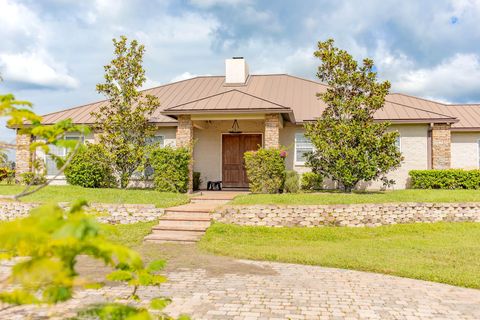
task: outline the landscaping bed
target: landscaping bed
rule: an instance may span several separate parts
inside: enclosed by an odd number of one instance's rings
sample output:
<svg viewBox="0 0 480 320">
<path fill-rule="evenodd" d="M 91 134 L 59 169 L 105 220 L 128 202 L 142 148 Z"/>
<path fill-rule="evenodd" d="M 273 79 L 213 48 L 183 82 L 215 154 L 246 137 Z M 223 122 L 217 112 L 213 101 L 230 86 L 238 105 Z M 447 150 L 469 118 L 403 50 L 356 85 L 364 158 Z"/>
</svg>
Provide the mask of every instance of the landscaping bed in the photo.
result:
<svg viewBox="0 0 480 320">
<path fill-rule="evenodd" d="M 333 192 L 285 194 L 254 194 L 242 195 L 235 198 L 230 204 L 237 205 L 299 205 L 344 204 L 377 203 L 414 202 L 426 202 L 430 203 L 443 202 L 480 202 L 480 190 L 430 190 L 409 189 L 405 190 L 400 190 L 380 192 L 359 192 L 347 193 Z"/>
<path fill-rule="evenodd" d="M 438 282 L 467 287 L 480 288 L 480 223 L 442 223 L 383 226 L 376 228 L 339 228 L 333 227 L 311 228 L 285 228 L 251 227 L 214 223 L 199 243 L 200 248 L 215 254 L 244 259 L 263 260 L 304 264 L 367 271 Z"/>
<path fill-rule="evenodd" d="M 84 199 L 91 203 L 110 203 L 133 204 L 153 204 L 157 207 L 164 208 L 178 205 L 188 203 L 189 199 L 187 195 L 178 193 L 162 192 L 152 190 L 140 189 L 124 189 L 102 188 L 85 188 L 77 186 L 66 185 L 64 186 L 48 186 L 33 194 L 21 199 L 25 202 L 39 202 L 43 203 L 50 202 L 54 203 L 63 202 L 70 202 L 80 199 Z M 19 185 L 0 185 L 0 195 L 12 195 L 20 192 L 26 187 Z"/>
</svg>

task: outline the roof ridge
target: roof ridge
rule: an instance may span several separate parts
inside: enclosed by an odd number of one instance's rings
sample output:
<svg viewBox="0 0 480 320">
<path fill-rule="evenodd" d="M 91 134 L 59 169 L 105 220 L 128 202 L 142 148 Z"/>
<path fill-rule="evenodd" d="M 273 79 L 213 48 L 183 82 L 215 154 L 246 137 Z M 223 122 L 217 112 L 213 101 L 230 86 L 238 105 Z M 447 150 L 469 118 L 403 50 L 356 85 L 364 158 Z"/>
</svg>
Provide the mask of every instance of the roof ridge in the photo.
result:
<svg viewBox="0 0 480 320">
<path fill-rule="evenodd" d="M 448 115 L 433 111 L 429 110 L 426 110 L 421 108 L 409 106 L 401 103 L 391 101 L 387 101 L 390 103 L 402 106 L 408 108 L 418 110 L 435 114 L 444 117 L 452 119 L 457 119 L 457 120 L 459 119 L 451 115 Z"/>
<path fill-rule="evenodd" d="M 163 111 L 174 110 L 174 109 L 188 104 L 193 103 L 207 99 L 213 98 L 213 97 L 233 92 L 235 91 L 255 98 L 261 100 L 262 100 L 288 110 L 292 109 L 272 101 L 256 96 L 240 90 L 236 89 L 231 89 L 226 91 L 217 93 L 212 95 L 193 100 L 164 109 Z"/>
<path fill-rule="evenodd" d="M 449 105 L 447 104 L 440 102 L 424 98 L 415 96 L 408 94 L 396 92 L 394 92 L 390 94 L 393 95 L 402 95 L 408 97 L 417 99 L 422 100 L 424 101 L 433 103 L 438 104 L 445 106 Z"/>
</svg>

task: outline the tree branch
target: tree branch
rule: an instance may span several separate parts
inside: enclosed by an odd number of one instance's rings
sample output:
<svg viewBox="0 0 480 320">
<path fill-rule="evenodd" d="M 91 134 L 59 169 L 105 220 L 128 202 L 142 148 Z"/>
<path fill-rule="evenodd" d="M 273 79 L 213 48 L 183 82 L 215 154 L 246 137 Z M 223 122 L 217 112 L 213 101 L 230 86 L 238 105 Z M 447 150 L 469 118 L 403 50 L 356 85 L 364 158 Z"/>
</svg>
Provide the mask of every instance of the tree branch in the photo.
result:
<svg viewBox="0 0 480 320">
<path fill-rule="evenodd" d="M 81 145 L 83 140 L 83 136 L 77 143 L 73 151 L 72 151 L 67 159 L 56 175 L 52 178 L 47 180 L 46 182 L 38 186 L 34 189 L 29 191 L 30 187 L 31 189 L 32 184 L 28 185 L 23 191 L 18 194 L 11 196 L 7 196 L 8 199 L 18 200 L 22 197 L 24 197 L 34 193 L 42 189 L 47 186 L 54 180 L 61 175 L 68 166 L 77 152 Z"/>
</svg>

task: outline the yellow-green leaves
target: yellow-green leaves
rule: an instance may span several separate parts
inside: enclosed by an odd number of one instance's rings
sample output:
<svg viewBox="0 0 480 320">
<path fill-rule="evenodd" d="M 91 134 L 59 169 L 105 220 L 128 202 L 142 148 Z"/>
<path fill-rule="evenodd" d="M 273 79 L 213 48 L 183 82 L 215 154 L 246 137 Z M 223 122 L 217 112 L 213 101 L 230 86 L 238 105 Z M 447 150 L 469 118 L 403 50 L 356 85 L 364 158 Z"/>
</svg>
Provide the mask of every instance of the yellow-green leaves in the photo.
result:
<svg viewBox="0 0 480 320">
<path fill-rule="evenodd" d="M 0 258 L 23 257 L 12 267 L 12 272 L 7 280 L 20 288 L 15 291 L 7 292 L 0 295 L 0 300 L 17 304 L 32 303 L 55 303 L 69 299 L 72 295 L 74 285 L 88 284 L 80 279 L 75 269 L 78 256 L 85 255 L 102 261 L 115 270 L 107 276 L 108 280 L 126 282 L 134 287 L 133 297 L 138 286 L 149 285 L 157 285 L 166 281 L 165 277 L 152 273 L 160 270 L 164 265 L 164 261 L 154 261 L 146 269 L 139 254 L 130 248 L 108 241 L 104 236 L 103 226 L 97 222 L 93 216 L 85 214 L 83 210 L 86 201 L 80 201 L 73 204 L 70 210 L 66 211 L 55 205 L 45 205 L 32 210 L 28 217 L 0 224 L 0 251 L 4 253 Z"/>
</svg>

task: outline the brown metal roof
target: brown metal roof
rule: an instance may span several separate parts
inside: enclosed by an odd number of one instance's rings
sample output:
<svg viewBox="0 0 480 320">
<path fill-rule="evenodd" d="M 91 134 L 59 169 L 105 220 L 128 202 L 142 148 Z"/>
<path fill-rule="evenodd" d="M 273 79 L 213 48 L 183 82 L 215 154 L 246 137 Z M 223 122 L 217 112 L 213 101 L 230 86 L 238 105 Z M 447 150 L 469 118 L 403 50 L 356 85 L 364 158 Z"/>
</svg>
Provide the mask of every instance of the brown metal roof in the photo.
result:
<svg viewBox="0 0 480 320">
<path fill-rule="evenodd" d="M 326 106 L 324 102 L 316 97 L 317 93 L 326 91 L 326 85 L 313 81 L 283 74 L 273 75 L 251 75 L 247 80 L 246 84 L 232 87 L 224 84 L 225 76 L 203 76 L 168 84 L 143 91 L 158 97 L 161 105 L 151 118 L 152 122 L 161 123 L 165 125 L 174 125 L 177 121 L 168 115 L 197 112 L 246 112 L 261 111 L 282 112 L 291 110 L 298 123 L 319 118 Z M 474 127 L 480 129 L 480 105 L 462 106 L 452 106 L 406 95 L 394 93 L 387 96 L 384 108 L 375 114 L 375 119 L 403 123 L 455 122 L 461 120 L 453 125 L 456 128 Z M 103 100 L 94 103 L 53 113 L 43 116 L 43 123 L 50 124 L 62 119 L 70 118 L 76 123 L 90 124 L 94 122 L 94 118 L 89 114 L 108 102 Z"/>
</svg>

